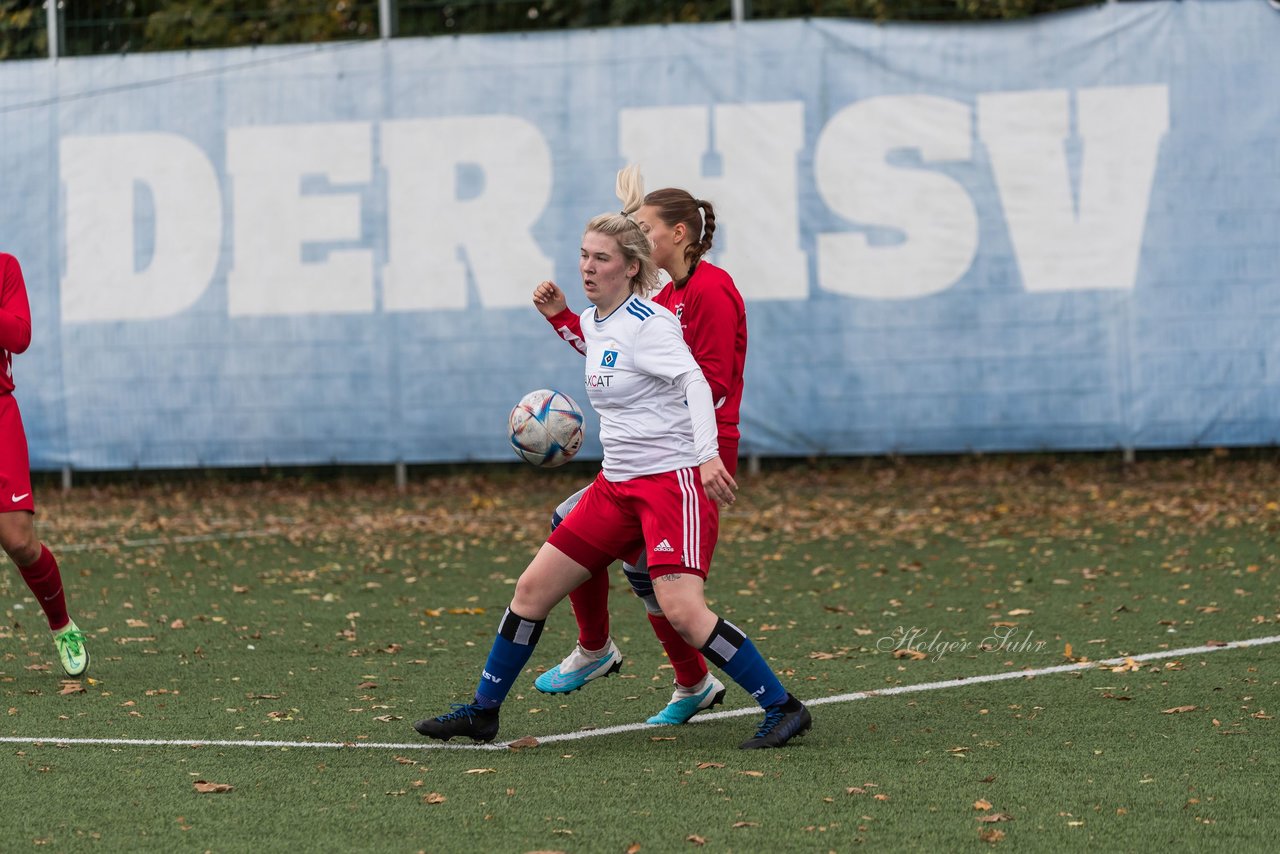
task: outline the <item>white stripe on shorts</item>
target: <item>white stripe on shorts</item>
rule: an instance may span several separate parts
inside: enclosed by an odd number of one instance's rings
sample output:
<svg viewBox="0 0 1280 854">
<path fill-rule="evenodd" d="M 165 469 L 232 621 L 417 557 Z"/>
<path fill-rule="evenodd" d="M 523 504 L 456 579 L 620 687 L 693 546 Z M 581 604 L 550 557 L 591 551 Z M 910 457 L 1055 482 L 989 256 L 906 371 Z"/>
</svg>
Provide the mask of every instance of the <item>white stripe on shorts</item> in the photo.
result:
<svg viewBox="0 0 1280 854">
<path fill-rule="evenodd" d="M 689 468 L 676 471 L 682 494 L 682 505 L 684 530 L 683 537 L 684 563 L 688 568 L 700 569 L 700 516 L 698 504 L 699 499 L 693 478 L 697 476 L 696 469 Z"/>
</svg>

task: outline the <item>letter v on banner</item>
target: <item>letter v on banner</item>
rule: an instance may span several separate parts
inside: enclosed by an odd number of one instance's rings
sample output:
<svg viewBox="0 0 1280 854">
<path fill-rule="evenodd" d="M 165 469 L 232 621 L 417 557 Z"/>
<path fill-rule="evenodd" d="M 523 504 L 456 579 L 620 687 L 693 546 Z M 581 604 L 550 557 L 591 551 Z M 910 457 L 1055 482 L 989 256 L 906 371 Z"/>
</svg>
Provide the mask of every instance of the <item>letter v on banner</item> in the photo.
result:
<svg viewBox="0 0 1280 854">
<path fill-rule="evenodd" d="M 1107 289 L 1133 290 L 1161 139 L 1169 129 L 1168 87 L 1163 85 L 1082 89 L 1076 93 L 1075 138 L 1081 150 L 1075 193 L 1066 146 L 1072 136 L 1069 93 L 1063 90 L 988 94 L 978 96 L 979 136 L 988 151 L 1010 235 L 1027 292 L 1044 292 Z"/>
</svg>

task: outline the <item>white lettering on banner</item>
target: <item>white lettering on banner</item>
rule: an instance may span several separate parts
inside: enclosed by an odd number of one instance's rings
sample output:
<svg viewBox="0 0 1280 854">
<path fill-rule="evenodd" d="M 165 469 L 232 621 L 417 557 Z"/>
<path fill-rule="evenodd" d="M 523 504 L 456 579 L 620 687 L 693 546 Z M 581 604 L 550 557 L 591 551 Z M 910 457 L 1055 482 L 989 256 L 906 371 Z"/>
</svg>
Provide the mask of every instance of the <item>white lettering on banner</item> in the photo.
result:
<svg viewBox="0 0 1280 854">
<path fill-rule="evenodd" d="M 371 312 L 374 307 L 372 251 L 365 249 L 331 250 L 323 262 L 303 263 L 302 244 L 361 240 L 360 199 L 355 193 L 302 193 L 303 177 L 321 176 L 336 184 L 367 184 L 371 178 L 371 128 L 368 122 L 233 128 L 227 134 L 227 169 L 234 186 L 234 265 L 228 276 L 228 306 L 231 316 Z"/>
<path fill-rule="evenodd" d="M 785 102 L 686 107 L 626 108 L 619 113 L 619 145 L 623 160 L 641 165 L 648 190 L 675 185 L 714 202 L 717 219 L 715 261 L 732 271 L 737 285 L 746 299 L 807 299 L 809 287 L 807 257 L 800 247 L 797 160 L 804 147 L 803 102 Z M 707 175 L 703 163 L 709 152 L 719 156 L 719 176 Z M 714 141 L 709 122 L 714 118 Z"/>
<path fill-rule="evenodd" d="M 399 120 L 382 123 L 382 158 L 388 173 L 388 261 L 383 278 L 384 307 L 389 311 L 466 308 L 468 264 L 483 306 L 492 307 L 528 306 L 531 282 L 554 278 L 554 263 L 536 244 L 530 230 L 550 200 L 552 171 L 550 150 L 538 129 L 526 120 L 510 116 L 483 116 L 420 120 Z M 465 165 L 478 167 L 483 176 L 483 192 L 466 199 L 459 198 L 458 169 Z"/>
<path fill-rule="evenodd" d="M 886 160 L 891 153 L 904 149 L 917 151 L 925 163 L 971 160 L 971 107 L 958 101 L 931 96 L 910 95 L 873 97 L 840 110 L 825 126 L 816 144 L 814 158 L 815 184 L 831 209 L 860 225 L 891 227 L 903 236 L 889 245 L 873 245 L 863 233 L 820 234 L 817 238 L 817 282 L 828 291 L 873 299 L 915 298 L 948 289 L 966 273 L 978 251 L 978 216 L 965 189 L 953 179 L 938 172 L 893 165 Z"/>
<path fill-rule="evenodd" d="M 1076 93 L 1077 134 L 1082 150 L 1077 204 L 1074 200 L 1066 147 L 1070 137 L 1069 92 L 1041 91 L 980 95 L 978 99 L 979 134 L 988 151 L 1024 285 L 1031 292 L 1133 288 L 1160 142 L 1170 125 L 1167 86 L 1087 88 Z"/>
<path fill-rule="evenodd" d="M 147 319 L 169 316 L 189 308 L 207 288 L 216 270 L 220 251 L 222 211 L 217 175 L 202 150 L 185 138 L 167 133 L 64 136 L 59 145 L 61 180 L 65 188 L 66 269 L 60 288 L 62 321 L 68 323 Z M 135 186 L 139 184 L 144 186 L 153 200 L 153 251 L 144 269 L 135 269 Z"/>
<path fill-rule="evenodd" d="M 986 149 L 1024 286 L 1032 292 L 1133 288 L 1161 140 L 1169 128 L 1168 88 L 1158 85 L 1078 90 L 1073 140 L 1070 92 L 1050 91 L 986 94 L 977 97 L 977 135 Z M 549 145 L 535 125 L 520 117 L 495 115 L 381 122 L 379 156 L 387 176 L 387 264 L 382 270 L 382 310 L 393 312 L 465 309 L 471 284 L 484 307 L 524 307 L 531 282 L 553 276 L 554 264 L 534 239 L 532 229 L 549 204 L 553 177 Z M 928 94 L 872 97 L 838 111 L 818 134 L 813 153 L 813 184 L 828 206 L 857 230 L 815 234 L 817 286 L 829 292 L 870 299 L 914 299 L 947 290 L 968 272 L 979 249 L 979 213 L 963 185 L 930 165 L 973 161 L 974 107 Z M 66 189 L 66 270 L 61 292 L 63 321 L 73 323 L 166 317 L 188 309 L 208 287 L 218 266 L 222 241 L 222 201 L 217 173 L 201 149 L 173 133 L 67 136 L 60 144 L 61 177 Z M 373 235 L 362 234 L 362 198 L 373 180 L 373 125 L 353 122 L 234 128 L 226 132 L 227 172 L 234 200 L 227 306 L 232 317 L 371 312 L 376 309 Z M 625 109 L 619 113 L 620 160 L 641 163 L 648 187 L 683 186 L 717 204 L 716 260 L 730 269 L 747 299 L 802 300 L 809 296 L 808 257 L 801 248 L 798 163 L 804 144 L 804 104 L 772 103 Z M 133 200 L 140 184 L 154 201 L 153 256 L 138 270 L 135 229 L 147 227 Z M 1074 194 L 1068 146 L 1080 148 L 1078 190 Z"/>
</svg>

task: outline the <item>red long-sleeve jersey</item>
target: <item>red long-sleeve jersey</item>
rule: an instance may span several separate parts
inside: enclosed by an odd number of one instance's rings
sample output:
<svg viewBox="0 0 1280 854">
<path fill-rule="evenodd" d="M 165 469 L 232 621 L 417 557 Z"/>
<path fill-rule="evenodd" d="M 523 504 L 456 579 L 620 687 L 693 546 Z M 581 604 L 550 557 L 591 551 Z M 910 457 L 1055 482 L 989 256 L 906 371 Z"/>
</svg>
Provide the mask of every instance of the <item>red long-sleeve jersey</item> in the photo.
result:
<svg viewBox="0 0 1280 854">
<path fill-rule="evenodd" d="M 12 366 L 12 354 L 25 352 L 31 341 L 31 318 L 28 298 L 20 266 L 12 255 L 0 253 L 0 394 L 10 394 L 14 389 Z"/>
<path fill-rule="evenodd" d="M 722 444 L 729 439 L 735 447 L 739 436 L 739 424 L 747 341 L 747 331 L 744 301 L 728 273 L 704 260 L 699 262 L 685 284 L 678 288 L 670 282 L 651 299 L 674 313 L 680 322 L 686 342 L 711 387 L 716 409 L 718 434 Z M 585 348 L 579 316 L 569 308 L 548 319 L 561 337 L 585 355 Z"/>
</svg>

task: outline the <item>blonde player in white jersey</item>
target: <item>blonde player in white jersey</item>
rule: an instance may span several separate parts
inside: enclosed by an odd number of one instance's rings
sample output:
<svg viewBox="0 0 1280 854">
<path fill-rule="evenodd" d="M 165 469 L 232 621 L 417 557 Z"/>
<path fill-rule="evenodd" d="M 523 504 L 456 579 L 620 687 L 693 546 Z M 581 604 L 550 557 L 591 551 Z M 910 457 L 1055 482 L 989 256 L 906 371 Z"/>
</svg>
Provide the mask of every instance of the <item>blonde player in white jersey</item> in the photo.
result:
<svg viewBox="0 0 1280 854">
<path fill-rule="evenodd" d="M 588 223 L 581 245 L 580 268 L 585 295 L 593 305 L 581 317 L 587 351 L 584 381 L 588 397 L 600 416 L 604 460 L 602 470 L 570 514 L 556 528 L 518 580 L 513 598 L 502 620 L 472 701 L 415 724 L 418 733 L 445 741 L 460 735 L 487 742 L 498 736 L 500 706 L 532 654 L 550 610 L 593 573 L 604 572 L 615 559 L 644 549 L 659 605 L 678 632 L 752 696 L 766 712 L 753 737 L 739 745 L 744 749 L 780 747 L 812 727 L 809 711 L 785 689 L 749 638 L 706 606 L 703 588 L 716 542 L 718 517 L 712 502 L 733 503 L 736 484 L 718 456 L 716 422 L 710 387 L 685 343 L 678 320 L 668 310 L 644 298 L 657 282 L 647 235 L 626 215 L 640 207 L 640 193 L 629 194 L 622 213 L 598 215 Z"/>
</svg>

